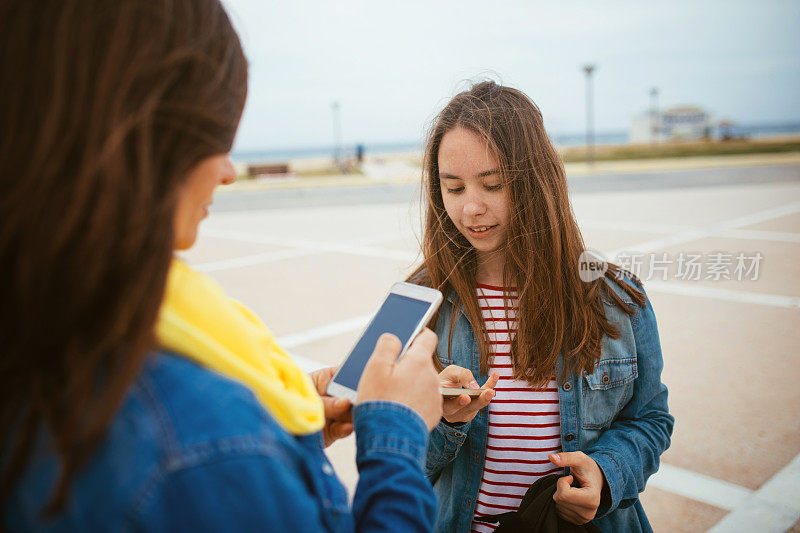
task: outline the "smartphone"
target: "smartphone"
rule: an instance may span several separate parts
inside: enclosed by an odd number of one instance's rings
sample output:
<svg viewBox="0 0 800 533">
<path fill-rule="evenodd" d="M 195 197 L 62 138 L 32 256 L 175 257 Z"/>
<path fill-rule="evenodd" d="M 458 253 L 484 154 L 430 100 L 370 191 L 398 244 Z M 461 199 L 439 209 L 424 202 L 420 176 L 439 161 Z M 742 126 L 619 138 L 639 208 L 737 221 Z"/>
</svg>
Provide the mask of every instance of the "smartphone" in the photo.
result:
<svg viewBox="0 0 800 533">
<path fill-rule="evenodd" d="M 459 396 L 463 394 L 467 395 L 471 398 L 476 398 L 487 389 L 477 389 L 459 388 L 441 387 L 440 391 L 442 395 L 445 399 L 451 399 Z"/>
<path fill-rule="evenodd" d="M 359 382 L 364 368 L 375 348 L 378 338 L 385 333 L 392 333 L 400 339 L 402 346 L 398 359 L 403 355 L 411 342 L 430 320 L 442 301 L 442 294 L 438 290 L 399 281 L 393 285 L 377 311 L 349 354 L 329 383 L 326 391 L 328 395 L 347 398 L 355 402 Z"/>
</svg>

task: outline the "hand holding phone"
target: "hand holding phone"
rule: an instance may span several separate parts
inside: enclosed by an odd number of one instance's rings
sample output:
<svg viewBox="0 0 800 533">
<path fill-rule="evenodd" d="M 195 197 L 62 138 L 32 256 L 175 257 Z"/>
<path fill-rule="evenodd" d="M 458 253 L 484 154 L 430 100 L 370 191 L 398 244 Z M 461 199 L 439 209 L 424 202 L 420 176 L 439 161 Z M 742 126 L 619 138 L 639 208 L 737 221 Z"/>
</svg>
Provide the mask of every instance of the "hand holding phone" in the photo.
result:
<svg viewBox="0 0 800 533">
<path fill-rule="evenodd" d="M 327 387 L 327 393 L 332 396 L 343 397 L 355 402 L 361 377 L 368 360 L 375 350 L 378 339 L 383 333 L 390 333 L 400 340 L 401 345 L 395 357 L 401 357 L 412 341 L 430 319 L 442 301 L 442 294 L 437 290 L 408 283 L 401 282 L 394 284 L 373 318 L 343 363 L 339 368 Z"/>
<path fill-rule="evenodd" d="M 379 339 L 374 352 L 363 372 L 357 395 L 356 404 L 373 400 L 382 400 L 395 402 L 409 407 L 422 417 L 429 431 L 438 424 L 442 416 L 442 399 L 438 389 L 439 381 L 432 359 L 433 352 L 436 346 L 437 336 L 426 327 L 411 344 L 403 358 L 396 359 L 401 347 L 399 340 L 391 334 L 384 334 Z"/>
<path fill-rule="evenodd" d="M 443 416 L 449 423 L 461 423 L 471 421 L 479 411 L 491 402 L 495 394 L 494 388 L 499 378 L 498 373 L 492 373 L 482 388 L 476 389 L 477 384 L 470 370 L 456 365 L 450 365 L 439 374 L 440 386 L 444 388 L 461 389 L 470 389 L 480 391 L 479 395 L 461 394 L 444 398 L 443 407 Z"/>
<path fill-rule="evenodd" d="M 349 436 L 354 430 L 352 415 L 352 404 L 347 398 L 335 398 L 327 395 L 326 390 L 328 384 L 336 371 L 336 367 L 327 367 L 313 371 L 309 375 L 322 401 L 325 417 L 325 424 L 322 431 L 325 448 L 337 440 Z"/>
</svg>

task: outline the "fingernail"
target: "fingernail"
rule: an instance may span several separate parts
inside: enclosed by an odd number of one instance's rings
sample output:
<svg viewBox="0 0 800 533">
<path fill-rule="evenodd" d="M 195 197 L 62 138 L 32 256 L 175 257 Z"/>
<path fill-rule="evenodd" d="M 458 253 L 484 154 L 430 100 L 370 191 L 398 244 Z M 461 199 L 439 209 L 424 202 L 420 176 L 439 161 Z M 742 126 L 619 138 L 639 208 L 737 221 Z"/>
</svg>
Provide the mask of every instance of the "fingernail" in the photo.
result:
<svg viewBox="0 0 800 533">
<path fill-rule="evenodd" d="M 469 385 L 470 385 L 471 388 L 479 388 L 479 385 L 476 380 L 472 380 Z"/>
<path fill-rule="evenodd" d="M 560 459 L 560 456 L 557 454 L 552 454 L 552 457 L 557 461 L 561 460 Z"/>
</svg>

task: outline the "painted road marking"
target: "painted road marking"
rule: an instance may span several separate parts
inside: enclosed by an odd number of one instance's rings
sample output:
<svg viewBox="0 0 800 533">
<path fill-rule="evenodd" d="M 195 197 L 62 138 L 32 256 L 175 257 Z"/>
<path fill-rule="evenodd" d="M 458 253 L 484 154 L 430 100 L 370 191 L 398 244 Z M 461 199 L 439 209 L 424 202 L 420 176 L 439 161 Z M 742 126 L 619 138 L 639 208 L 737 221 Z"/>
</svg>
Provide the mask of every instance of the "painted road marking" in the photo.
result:
<svg viewBox="0 0 800 533">
<path fill-rule="evenodd" d="M 603 229 L 629 231 L 640 231 L 668 234 L 663 237 L 643 242 L 639 244 L 605 252 L 606 257 L 613 258 L 624 252 L 650 252 L 716 235 L 721 237 L 794 242 L 800 242 L 800 234 L 788 232 L 775 232 L 737 229 L 741 226 L 749 225 L 800 212 L 800 202 L 795 202 L 764 210 L 707 226 L 695 228 L 677 225 L 638 223 L 634 225 L 608 221 L 587 221 L 582 226 Z M 287 237 L 281 237 L 247 231 L 207 228 L 202 231 L 202 235 L 223 239 L 304 249 L 306 253 L 298 254 L 275 252 L 258 254 L 222 261 L 199 264 L 195 268 L 206 272 L 255 265 L 313 253 L 334 252 L 413 262 L 420 258 L 420 253 L 378 248 L 371 245 L 410 237 L 408 232 L 360 239 L 352 243 L 335 243 Z"/>
<path fill-rule="evenodd" d="M 242 256 L 230 259 L 207 262 L 198 264 L 193 266 L 195 270 L 205 273 L 253 266 L 293 258 L 316 254 L 315 250 L 294 248 L 290 249 L 268 252 L 246 256 Z"/>
<path fill-rule="evenodd" d="M 657 281 L 645 281 L 645 287 L 648 292 L 655 292 L 706 298 L 741 303 L 754 304 L 793 309 L 800 309 L 800 297 L 796 297 L 717 288 L 700 285 L 694 285 L 686 283 Z"/>
<path fill-rule="evenodd" d="M 633 246 L 621 248 L 607 252 L 608 257 L 613 258 L 624 252 L 638 252 L 643 253 L 662 250 L 668 247 L 693 241 L 716 235 L 729 230 L 766 221 L 800 212 L 800 202 L 794 202 L 781 206 L 738 217 L 703 227 L 694 228 L 668 236 L 643 242 Z"/>
<path fill-rule="evenodd" d="M 413 264 L 419 257 L 419 253 L 377 248 L 370 245 L 409 237 L 403 233 L 363 238 L 351 243 L 326 243 L 312 240 L 271 236 L 259 233 L 210 228 L 202 233 L 212 237 L 288 247 L 290 249 L 262 253 L 230 259 L 198 264 L 194 268 L 202 272 L 212 272 L 257 265 L 324 252 L 335 252 L 405 261 Z M 612 258 L 620 253 L 634 251 L 640 253 L 657 250 L 671 245 L 688 242 L 712 235 L 762 236 L 766 234 L 776 239 L 791 242 L 800 241 L 800 234 L 776 232 L 765 232 L 750 230 L 735 230 L 736 226 L 760 222 L 800 211 L 800 201 L 736 218 L 705 227 L 688 229 L 662 238 L 648 241 L 624 249 L 614 250 L 605 255 Z M 800 308 L 800 298 L 796 297 L 717 288 L 676 282 L 646 281 L 647 289 L 656 292 L 794 309 Z M 635 227 L 651 231 L 664 231 L 677 229 L 681 226 L 651 224 Z M 605 223 L 605 227 L 619 229 L 618 223 Z"/>
<path fill-rule="evenodd" d="M 708 531 L 715 533 L 749 533 L 754 531 L 765 532 L 784 532 L 791 528 L 800 518 L 800 454 L 761 487 L 739 503 L 734 510 Z"/>
<path fill-rule="evenodd" d="M 687 231 L 695 228 L 689 225 L 664 224 L 658 223 L 641 222 L 637 221 L 636 223 L 605 220 L 582 220 L 578 219 L 580 229 L 587 228 L 602 230 L 651 233 L 670 234 Z"/>
<path fill-rule="evenodd" d="M 315 253 L 332 252 L 366 256 L 405 261 L 414 261 L 420 254 L 399 250 L 375 248 L 367 245 L 329 242 L 324 242 L 306 239 L 272 236 L 259 233 L 234 230 L 226 230 L 209 228 L 201 233 L 211 237 L 230 240 L 281 246 L 284 247 L 305 249 Z"/>
<path fill-rule="evenodd" d="M 369 322 L 373 315 L 371 314 L 356 317 L 314 328 L 295 334 L 284 336 L 277 339 L 279 345 L 288 350 L 294 348 L 320 340 L 322 340 L 355 330 L 363 329 Z"/>
<path fill-rule="evenodd" d="M 736 229 L 723 231 L 718 235 L 721 237 L 735 239 L 760 240 L 794 243 L 800 243 L 800 233 L 784 232 L 756 230 Z"/>
<path fill-rule="evenodd" d="M 693 230 L 693 226 L 635 222 L 637 223 L 593 220 L 579 222 L 579 226 L 583 229 L 603 230 L 627 232 L 637 232 L 663 234 L 667 235 Z M 800 243 L 800 233 L 744 229 L 722 230 L 717 236 L 725 238 L 736 239 L 771 241 L 781 242 Z"/>
<path fill-rule="evenodd" d="M 695 472 L 666 464 L 662 464 L 658 472 L 650 477 L 647 484 L 666 491 L 727 510 L 733 510 L 740 506 L 752 495 L 753 491 L 732 483 Z"/>
</svg>

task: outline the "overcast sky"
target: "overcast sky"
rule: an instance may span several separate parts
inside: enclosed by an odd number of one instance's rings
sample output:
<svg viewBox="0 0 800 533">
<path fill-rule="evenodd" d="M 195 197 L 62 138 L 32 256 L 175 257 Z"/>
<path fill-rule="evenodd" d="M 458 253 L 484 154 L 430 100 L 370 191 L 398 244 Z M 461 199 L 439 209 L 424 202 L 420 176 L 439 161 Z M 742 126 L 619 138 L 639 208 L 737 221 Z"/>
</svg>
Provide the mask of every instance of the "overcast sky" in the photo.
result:
<svg viewBox="0 0 800 533">
<path fill-rule="evenodd" d="M 333 145 L 332 101 L 340 101 L 343 138 L 346 143 L 402 142 L 420 140 L 430 120 L 452 95 L 464 88 L 464 81 L 489 77 L 525 91 L 541 108 L 548 132 L 563 134 L 585 130 L 585 63 L 597 64 L 594 79 L 597 130 L 627 130 L 632 117 L 648 109 L 650 87 L 659 87 L 659 107 L 692 104 L 706 108 L 716 118 L 751 123 L 800 121 L 800 0 L 721 1 L 496 1 L 223 0 L 241 37 L 250 65 L 249 97 L 235 147 L 240 150 Z"/>
</svg>

